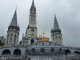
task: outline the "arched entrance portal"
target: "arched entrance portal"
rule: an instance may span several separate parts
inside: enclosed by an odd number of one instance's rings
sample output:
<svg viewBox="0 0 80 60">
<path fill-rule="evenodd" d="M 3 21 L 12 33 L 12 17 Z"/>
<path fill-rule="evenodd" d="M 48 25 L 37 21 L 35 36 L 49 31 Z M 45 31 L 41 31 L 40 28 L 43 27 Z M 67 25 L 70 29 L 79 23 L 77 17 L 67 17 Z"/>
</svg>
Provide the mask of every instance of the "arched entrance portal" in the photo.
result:
<svg viewBox="0 0 80 60">
<path fill-rule="evenodd" d="M 21 53 L 20 49 L 15 49 L 13 53 L 15 55 L 21 55 Z"/>
<path fill-rule="evenodd" d="M 80 54 L 80 52 L 78 51 L 76 51 L 73 53 Z"/>
<path fill-rule="evenodd" d="M 32 37 L 31 42 L 31 44 L 34 43 L 34 39 Z"/>
<path fill-rule="evenodd" d="M 10 55 L 11 54 L 10 50 L 7 49 L 3 51 L 2 54 L 3 55 Z"/>
<path fill-rule="evenodd" d="M 72 53 L 71 52 L 70 50 L 66 49 L 65 51 L 65 55 L 68 54 Z"/>
</svg>

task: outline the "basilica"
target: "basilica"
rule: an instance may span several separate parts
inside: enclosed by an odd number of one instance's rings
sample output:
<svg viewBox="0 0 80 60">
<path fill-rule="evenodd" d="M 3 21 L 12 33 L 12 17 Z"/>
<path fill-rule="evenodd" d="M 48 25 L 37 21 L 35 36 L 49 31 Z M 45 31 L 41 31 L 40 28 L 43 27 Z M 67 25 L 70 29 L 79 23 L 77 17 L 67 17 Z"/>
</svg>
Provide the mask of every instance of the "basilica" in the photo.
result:
<svg viewBox="0 0 80 60">
<path fill-rule="evenodd" d="M 68 47 L 63 45 L 63 42 L 61 30 L 59 26 L 57 18 L 55 12 L 54 15 L 54 19 L 53 17 L 54 21 L 54 25 L 52 29 L 50 30 L 51 36 L 51 40 L 49 40 L 49 38 L 44 35 L 46 34 L 45 31 L 43 31 L 41 36 L 38 36 L 37 26 L 36 13 L 37 13 L 36 11 L 36 7 L 34 1 L 34 0 L 32 2 L 32 4 L 30 10 L 29 19 L 29 23 L 26 29 L 26 31 L 25 35 L 22 36 L 22 41 L 20 45 L 19 42 L 19 38 L 20 28 L 18 24 L 17 23 L 17 8 L 15 11 L 13 17 L 9 26 L 8 25 L 7 35 L 6 42 L 5 46 L 1 46 L 0 49 L 0 60 L 80 60 L 80 48 L 72 47 Z"/>
</svg>

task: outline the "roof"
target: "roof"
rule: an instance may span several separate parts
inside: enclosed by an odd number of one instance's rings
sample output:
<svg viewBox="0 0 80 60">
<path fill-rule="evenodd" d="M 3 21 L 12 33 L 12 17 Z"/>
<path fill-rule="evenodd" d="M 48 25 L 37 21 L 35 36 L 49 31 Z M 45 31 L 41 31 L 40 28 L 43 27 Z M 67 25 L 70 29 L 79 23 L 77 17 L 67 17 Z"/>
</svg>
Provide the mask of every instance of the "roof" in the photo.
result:
<svg viewBox="0 0 80 60">
<path fill-rule="evenodd" d="M 12 20 L 10 24 L 10 26 L 18 26 L 17 23 L 17 13 L 15 9 L 15 12 L 13 16 Z"/>
<path fill-rule="evenodd" d="M 58 23 L 56 16 L 56 14 L 54 14 L 54 25 L 53 29 L 56 30 L 56 29 L 60 29 Z"/>
</svg>

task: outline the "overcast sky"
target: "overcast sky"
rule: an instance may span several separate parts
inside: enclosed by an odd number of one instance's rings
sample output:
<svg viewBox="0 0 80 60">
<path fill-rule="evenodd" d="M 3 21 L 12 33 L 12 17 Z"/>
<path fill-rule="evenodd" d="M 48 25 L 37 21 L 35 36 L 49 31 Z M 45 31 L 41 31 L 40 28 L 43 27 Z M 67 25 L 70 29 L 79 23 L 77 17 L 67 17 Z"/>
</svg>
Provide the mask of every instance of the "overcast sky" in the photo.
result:
<svg viewBox="0 0 80 60">
<path fill-rule="evenodd" d="M 37 22 L 38 34 L 41 34 L 43 30 L 44 31 L 46 32 L 46 36 L 50 38 L 51 38 L 51 33 L 50 35 L 51 26 L 53 29 L 54 17 L 54 10 L 56 13 L 57 18 L 61 31 L 62 29 L 63 44 L 69 46 L 80 47 L 80 0 L 35 0 L 35 4 L 37 12 Z M 6 37 L 8 27 L 12 19 L 14 12 L 16 8 L 16 4 L 17 6 L 17 15 L 18 23 L 20 27 L 20 34 L 19 38 L 20 36 L 19 40 L 23 39 L 22 38 L 22 34 L 26 32 L 27 25 L 29 24 L 29 14 L 30 10 L 29 12 L 31 6 L 32 0 L 0 0 L 0 36 L 2 36 Z"/>
</svg>

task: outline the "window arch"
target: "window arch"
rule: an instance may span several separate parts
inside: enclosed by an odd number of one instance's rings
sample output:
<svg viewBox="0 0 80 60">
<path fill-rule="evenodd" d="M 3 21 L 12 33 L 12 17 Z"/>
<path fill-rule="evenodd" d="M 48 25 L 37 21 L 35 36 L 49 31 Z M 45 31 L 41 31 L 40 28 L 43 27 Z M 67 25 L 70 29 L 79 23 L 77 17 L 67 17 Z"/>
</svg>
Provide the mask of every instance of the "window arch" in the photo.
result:
<svg viewBox="0 0 80 60">
<path fill-rule="evenodd" d="M 13 53 L 15 55 L 21 55 L 21 50 L 19 49 L 15 49 Z"/>
<path fill-rule="evenodd" d="M 14 36 L 14 45 L 16 42 L 16 33 Z"/>
<path fill-rule="evenodd" d="M 62 52 L 62 48 L 59 48 L 59 52 L 61 53 Z"/>
<path fill-rule="evenodd" d="M 12 44 L 12 40 L 13 34 L 11 32 L 10 36 L 10 39 L 9 44 Z"/>
<path fill-rule="evenodd" d="M 54 37 L 57 38 L 57 36 Z"/>
<path fill-rule="evenodd" d="M 7 43 L 8 45 L 9 35 L 9 34 L 7 34 Z"/>
<path fill-rule="evenodd" d="M 65 55 L 68 54 L 72 53 L 71 52 L 70 50 L 66 49 L 65 51 Z"/>
<path fill-rule="evenodd" d="M 54 53 L 54 48 L 51 48 L 51 53 Z"/>
<path fill-rule="evenodd" d="M 35 53 L 35 49 L 33 47 L 31 50 L 32 55 L 33 54 Z"/>
<path fill-rule="evenodd" d="M 41 54 L 44 54 L 45 53 L 45 49 L 43 48 L 40 49 Z"/>
<path fill-rule="evenodd" d="M 59 38 L 61 38 L 60 35 Z"/>
<path fill-rule="evenodd" d="M 10 55 L 11 54 L 10 50 L 6 49 L 2 51 L 2 55 Z"/>
<path fill-rule="evenodd" d="M 34 39 L 32 37 L 31 42 L 31 44 L 34 43 Z"/>
</svg>

